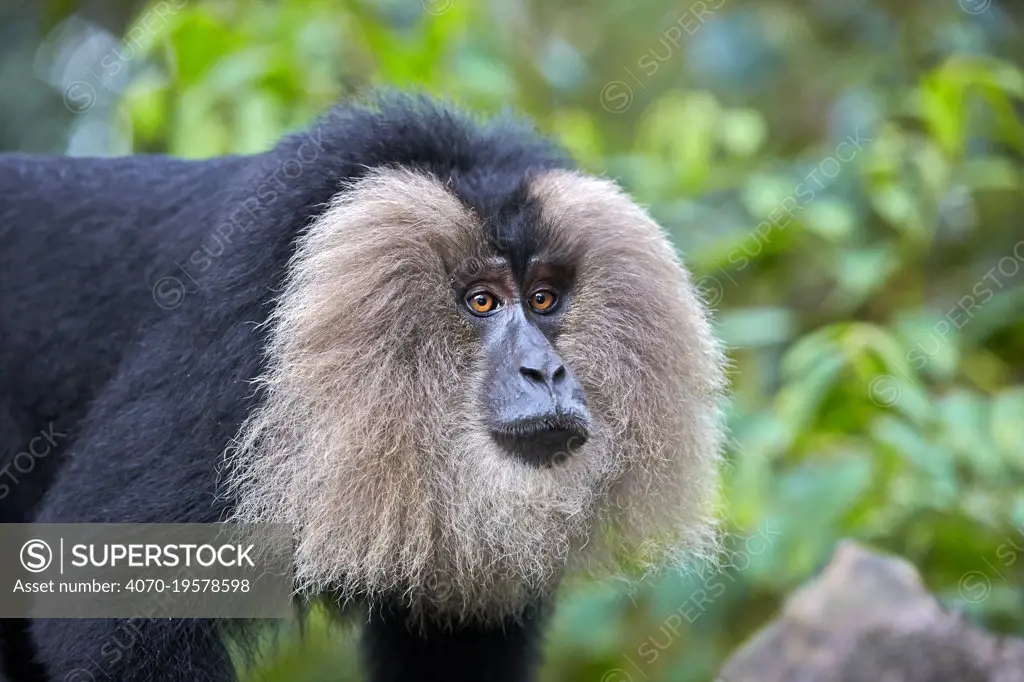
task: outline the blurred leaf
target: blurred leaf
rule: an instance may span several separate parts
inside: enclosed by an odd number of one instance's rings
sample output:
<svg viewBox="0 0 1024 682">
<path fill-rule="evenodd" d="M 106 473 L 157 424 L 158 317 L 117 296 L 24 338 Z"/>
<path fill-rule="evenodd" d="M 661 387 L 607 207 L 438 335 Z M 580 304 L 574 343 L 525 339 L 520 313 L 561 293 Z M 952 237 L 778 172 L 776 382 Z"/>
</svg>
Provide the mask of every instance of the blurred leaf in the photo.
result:
<svg viewBox="0 0 1024 682">
<path fill-rule="evenodd" d="M 1024 387 L 1015 387 L 1001 392 L 994 397 L 991 404 L 990 423 L 992 441 L 1007 460 L 1013 464 L 1019 473 L 1024 473 L 1024 440 L 1021 436 L 1022 426 L 1024 422 Z"/>
<path fill-rule="evenodd" d="M 720 119 L 718 138 L 725 151 L 732 155 L 742 157 L 749 157 L 760 149 L 767 136 L 767 126 L 762 115 L 757 110 L 744 109 L 740 110 L 727 110 Z"/>
<path fill-rule="evenodd" d="M 786 308 L 774 308 L 763 307 L 750 309 L 732 310 L 719 316 L 718 332 L 727 345 L 734 348 L 774 345 L 789 340 L 793 332 L 794 315 Z"/>
</svg>

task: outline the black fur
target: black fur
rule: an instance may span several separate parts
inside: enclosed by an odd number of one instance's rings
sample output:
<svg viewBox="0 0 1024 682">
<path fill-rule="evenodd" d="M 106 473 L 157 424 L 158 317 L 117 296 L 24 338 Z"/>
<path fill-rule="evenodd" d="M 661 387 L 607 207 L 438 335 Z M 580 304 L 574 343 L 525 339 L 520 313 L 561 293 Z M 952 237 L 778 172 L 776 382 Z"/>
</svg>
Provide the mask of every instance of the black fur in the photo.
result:
<svg viewBox="0 0 1024 682">
<path fill-rule="evenodd" d="M 188 161 L 156 156 L 98 159 L 0 155 L 0 445 L 2 452 L 0 522 L 213 522 L 223 519 L 231 504 L 219 487 L 218 469 L 225 447 L 259 398 L 249 381 L 261 373 L 263 337 L 256 325 L 265 320 L 299 233 L 343 185 L 374 167 L 400 165 L 426 170 L 451 183 L 463 200 L 488 220 L 494 241 L 521 261 L 533 247 L 521 181 L 530 171 L 568 165 L 560 151 L 527 127 L 507 118 L 480 125 L 444 106 L 414 97 L 388 96 L 364 105 L 340 106 L 306 132 L 290 136 L 264 155 Z M 214 620 L 42 620 L 2 622 L 4 672 L 12 682 L 59 680 L 82 668 L 96 679 L 196 681 L 235 679 L 220 626 Z M 407 632 L 401 612 L 373 617 L 364 639 L 373 680 L 518 680 L 528 676 L 538 633 L 537 616 L 494 629 L 431 627 L 425 635 Z M 33 438 L 49 430 L 62 434 L 46 455 L 16 470 L 13 459 Z M 111 643 L 131 638 L 133 643 L 109 655 Z"/>
</svg>

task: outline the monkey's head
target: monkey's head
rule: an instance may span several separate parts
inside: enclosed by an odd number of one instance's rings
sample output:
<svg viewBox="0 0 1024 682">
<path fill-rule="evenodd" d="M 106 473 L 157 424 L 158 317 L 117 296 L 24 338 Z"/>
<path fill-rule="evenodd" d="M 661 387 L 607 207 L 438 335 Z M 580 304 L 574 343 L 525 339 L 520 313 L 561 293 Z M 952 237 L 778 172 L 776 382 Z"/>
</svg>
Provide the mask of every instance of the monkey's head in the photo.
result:
<svg viewBox="0 0 1024 682">
<path fill-rule="evenodd" d="M 548 596 L 565 572 L 670 561 L 708 547 L 715 537 L 712 511 L 721 438 L 719 403 L 723 386 L 723 358 L 710 330 L 706 310 L 662 230 L 613 183 L 560 169 L 506 177 L 465 175 L 449 180 L 411 169 L 375 170 L 343 190 L 301 238 L 272 317 L 262 404 L 243 427 L 232 461 L 238 521 L 290 522 L 297 530 L 296 576 L 300 590 L 339 590 L 347 596 L 406 599 L 415 609 L 449 618 L 497 618 L 515 614 L 534 599 Z"/>
</svg>

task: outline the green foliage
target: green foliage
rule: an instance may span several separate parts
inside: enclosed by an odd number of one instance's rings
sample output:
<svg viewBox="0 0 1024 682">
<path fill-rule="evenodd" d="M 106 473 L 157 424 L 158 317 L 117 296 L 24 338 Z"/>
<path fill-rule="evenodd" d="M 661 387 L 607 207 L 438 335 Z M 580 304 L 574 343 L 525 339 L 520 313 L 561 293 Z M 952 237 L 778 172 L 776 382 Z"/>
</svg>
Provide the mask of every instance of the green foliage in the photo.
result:
<svg viewBox="0 0 1024 682">
<path fill-rule="evenodd" d="M 999 5 L 970 15 L 953 3 L 809 3 L 727 0 L 709 14 L 661 0 L 481 3 L 475 0 L 281 2 L 195 1 L 174 13 L 151 42 L 118 106 L 120 129 L 128 131 L 135 149 L 196 156 L 255 151 L 309 120 L 339 96 L 379 83 L 420 87 L 488 112 L 513 105 L 569 146 L 585 168 L 620 180 L 671 233 L 713 307 L 734 361 L 727 495 L 732 543 L 723 567 L 663 578 L 630 598 L 608 585 L 579 585 L 567 590 L 549 639 L 546 681 L 708 680 L 735 645 L 770 618 L 787 592 L 821 566 L 840 537 L 855 537 L 903 554 L 919 565 L 935 592 L 995 628 L 1024 632 L 1020 557 L 1007 547 L 1024 547 L 1024 247 L 1022 182 L 1024 75 L 1000 39 Z M 285 652 L 258 679 L 304 680 L 353 670 L 353 642 L 316 625 L 310 642 Z"/>
</svg>

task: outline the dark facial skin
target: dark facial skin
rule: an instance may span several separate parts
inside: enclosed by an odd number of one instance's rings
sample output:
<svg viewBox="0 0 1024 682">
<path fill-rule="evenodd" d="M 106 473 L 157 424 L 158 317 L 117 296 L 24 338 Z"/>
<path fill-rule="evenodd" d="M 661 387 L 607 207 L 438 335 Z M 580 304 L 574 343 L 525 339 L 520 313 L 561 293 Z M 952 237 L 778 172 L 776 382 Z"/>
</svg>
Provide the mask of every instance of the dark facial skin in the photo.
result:
<svg viewBox="0 0 1024 682">
<path fill-rule="evenodd" d="M 563 363 L 553 345 L 571 301 L 572 276 L 569 269 L 539 260 L 532 262 L 519 282 L 503 259 L 494 259 L 453 280 L 453 287 L 460 310 L 479 331 L 490 370 L 482 399 L 493 438 L 505 451 L 529 464 L 540 467 L 557 465 L 588 439 L 590 419 L 583 390 L 569 367 Z"/>
</svg>

